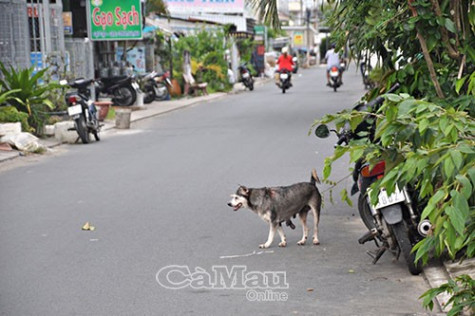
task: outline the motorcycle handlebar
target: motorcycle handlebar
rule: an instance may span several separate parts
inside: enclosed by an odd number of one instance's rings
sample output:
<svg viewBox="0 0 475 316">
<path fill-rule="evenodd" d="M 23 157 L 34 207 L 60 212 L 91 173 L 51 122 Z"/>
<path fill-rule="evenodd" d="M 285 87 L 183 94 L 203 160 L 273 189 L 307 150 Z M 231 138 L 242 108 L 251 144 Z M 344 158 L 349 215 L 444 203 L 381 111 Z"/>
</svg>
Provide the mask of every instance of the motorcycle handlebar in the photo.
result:
<svg viewBox="0 0 475 316">
<path fill-rule="evenodd" d="M 346 144 L 347 142 L 347 138 L 345 134 L 344 134 L 340 136 L 335 146 L 338 146 L 345 142 Z"/>
<path fill-rule="evenodd" d="M 384 99 L 382 96 L 380 96 L 375 99 L 367 103 L 362 109 L 363 110 L 368 109 L 366 108 L 372 107 L 376 105 L 380 105 L 383 103 Z M 399 88 L 401 84 L 397 83 L 393 85 L 385 94 L 388 94 L 393 92 Z"/>
<path fill-rule="evenodd" d="M 343 143 L 349 144 L 348 143 L 348 141 L 351 136 L 351 132 L 349 130 L 345 129 L 342 133 L 342 134 L 337 135 L 340 137 L 334 147 L 339 146 Z M 376 105 L 379 105 L 383 103 L 384 99 L 382 96 L 380 96 L 368 103 L 359 110 L 364 110 L 368 108 L 368 107 L 372 107 Z M 400 87 L 400 83 L 395 83 L 385 94 L 393 93 L 395 91 Z"/>
</svg>

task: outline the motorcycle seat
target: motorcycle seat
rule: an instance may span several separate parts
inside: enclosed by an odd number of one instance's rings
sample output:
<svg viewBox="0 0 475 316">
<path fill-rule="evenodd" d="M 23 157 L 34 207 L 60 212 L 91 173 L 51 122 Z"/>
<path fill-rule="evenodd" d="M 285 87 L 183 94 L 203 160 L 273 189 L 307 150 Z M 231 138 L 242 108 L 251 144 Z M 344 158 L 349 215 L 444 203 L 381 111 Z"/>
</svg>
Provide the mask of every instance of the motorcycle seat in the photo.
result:
<svg viewBox="0 0 475 316">
<path fill-rule="evenodd" d="M 84 88 L 85 88 L 90 85 L 90 84 L 94 82 L 94 79 L 87 79 L 81 78 L 73 81 L 70 85 L 71 87 L 79 89 Z"/>
</svg>

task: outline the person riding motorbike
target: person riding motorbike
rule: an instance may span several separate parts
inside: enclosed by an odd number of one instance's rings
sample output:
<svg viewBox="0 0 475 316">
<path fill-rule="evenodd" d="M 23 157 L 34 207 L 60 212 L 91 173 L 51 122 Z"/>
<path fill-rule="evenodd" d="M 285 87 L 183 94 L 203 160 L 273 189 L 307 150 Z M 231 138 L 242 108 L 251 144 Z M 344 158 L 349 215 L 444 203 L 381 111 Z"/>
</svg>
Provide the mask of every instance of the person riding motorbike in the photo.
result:
<svg viewBox="0 0 475 316">
<path fill-rule="evenodd" d="M 278 58 L 277 62 L 276 62 L 278 66 L 278 70 L 277 72 L 279 73 L 284 70 L 288 70 L 289 76 L 290 86 L 292 86 L 291 79 L 291 74 L 294 65 L 293 58 L 289 53 L 288 55 L 288 49 L 289 48 L 286 47 L 282 48 L 282 55 Z M 276 76 L 276 84 L 280 83 L 279 82 L 279 78 L 280 77 Z"/>
<path fill-rule="evenodd" d="M 330 49 L 326 52 L 325 58 L 327 62 L 327 69 L 326 73 L 327 79 L 327 85 L 329 86 L 331 85 L 330 78 L 330 69 L 335 66 L 339 68 L 340 68 L 340 63 L 341 59 L 339 53 L 335 51 L 335 44 L 332 44 Z M 344 72 L 340 69 L 339 79 L 342 84 L 342 72 Z"/>
</svg>

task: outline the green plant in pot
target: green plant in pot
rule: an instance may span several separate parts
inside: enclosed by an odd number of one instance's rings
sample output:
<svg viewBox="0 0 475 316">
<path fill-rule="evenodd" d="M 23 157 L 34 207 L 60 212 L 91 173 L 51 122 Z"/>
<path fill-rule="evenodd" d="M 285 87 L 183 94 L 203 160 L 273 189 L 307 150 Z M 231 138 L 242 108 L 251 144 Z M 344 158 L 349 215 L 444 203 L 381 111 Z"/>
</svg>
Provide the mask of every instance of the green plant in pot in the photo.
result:
<svg viewBox="0 0 475 316">
<path fill-rule="evenodd" d="M 48 69 L 46 68 L 35 73 L 33 67 L 17 71 L 11 65 L 8 70 L 4 64 L 0 62 L 0 70 L 2 74 L 0 81 L 3 91 L 10 91 L 6 103 L 14 106 L 17 110 L 28 114 L 28 122 L 35 130 L 37 134 L 41 135 L 43 131 L 43 127 L 47 119 L 47 111 L 52 109 L 56 106 L 48 99 L 50 95 L 59 88 L 58 84 L 53 82 L 47 83 L 41 81 Z"/>
</svg>

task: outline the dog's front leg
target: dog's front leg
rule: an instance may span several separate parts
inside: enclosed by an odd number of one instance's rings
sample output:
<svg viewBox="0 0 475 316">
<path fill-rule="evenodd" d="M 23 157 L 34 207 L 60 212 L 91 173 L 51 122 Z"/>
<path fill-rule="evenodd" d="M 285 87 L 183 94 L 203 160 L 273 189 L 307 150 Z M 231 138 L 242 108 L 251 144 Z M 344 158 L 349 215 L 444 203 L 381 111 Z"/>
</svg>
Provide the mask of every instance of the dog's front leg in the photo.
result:
<svg viewBox="0 0 475 316">
<path fill-rule="evenodd" d="M 276 229 L 276 225 L 270 223 L 270 228 L 269 232 L 268 239 L 266 242 L 266 243 L 259 245 L 259 248 L 269 248 L 273 241 L 275 234 Z"/>
<path fill-rule="evenodd" d="M 277 228 L 277 230 L 280 236 L 281 240 L 280 244 L 279 242 L 279 247 L 286 247 L 287 244 L 285 235 L 282 227 L 281 226 L 280 224 Z"/>
</svg>

